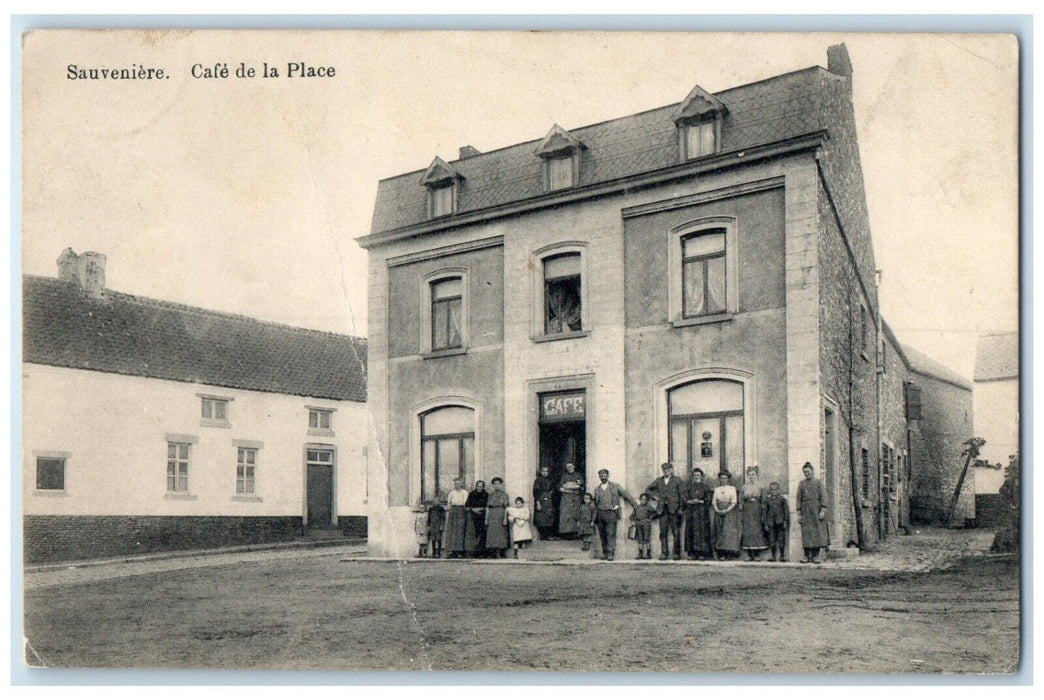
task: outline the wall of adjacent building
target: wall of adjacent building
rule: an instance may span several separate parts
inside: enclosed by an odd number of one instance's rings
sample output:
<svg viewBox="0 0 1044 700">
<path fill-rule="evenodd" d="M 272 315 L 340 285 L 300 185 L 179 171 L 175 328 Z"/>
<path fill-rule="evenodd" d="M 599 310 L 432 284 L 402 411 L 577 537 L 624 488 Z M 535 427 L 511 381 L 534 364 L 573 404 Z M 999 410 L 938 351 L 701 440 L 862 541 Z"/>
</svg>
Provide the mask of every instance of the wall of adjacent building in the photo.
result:
<svg viewBox="0 0 1044 700">
<path fill-rule="evenodd" d="M 26 523 L 26 556 L 28 560 L 129 553 L 151 549 L 207 546 L 292 537 L 299 533 L 305 512 L 305 449 L 310 443 L 332 447 L 336 453 L 334 512 L 341 527 L 364 533 L 366 508 L 366 465 L 365 438 L 368 420 L 365 403 L 317 399 L 31 364 L 23 366 L 24 451 L 23 500 Z M 173 494 L 167 492 L 167 440 L 190 441 L 189 492 Z M 257 445 L 256 487 L 253 498 L 236 493 L 237 440 Z M 46 491 L 36 489 L 36 457 L 40 454 L 66 454 L 64 490 Z M 201 394 L 229 398 L 228 427 L 201 425 Z M 309 435 L 307 406 L 332 408 L 332 435 Z"/>
<path fill-rule="evenodd" d="M 1017 378 L 997 381 L 979 381 L 974 383 L 974 420 L 977 436 L 987 440 L 979 457 L 993 464 L 999 463 L 1003 469 L 976 469 L 975 479 L 976 493 L 997 493 L 1004 479 L 1004 468 L 1009 464 L 1009 456 L 1019 452 L 1019 384 Z"/>
</svg>

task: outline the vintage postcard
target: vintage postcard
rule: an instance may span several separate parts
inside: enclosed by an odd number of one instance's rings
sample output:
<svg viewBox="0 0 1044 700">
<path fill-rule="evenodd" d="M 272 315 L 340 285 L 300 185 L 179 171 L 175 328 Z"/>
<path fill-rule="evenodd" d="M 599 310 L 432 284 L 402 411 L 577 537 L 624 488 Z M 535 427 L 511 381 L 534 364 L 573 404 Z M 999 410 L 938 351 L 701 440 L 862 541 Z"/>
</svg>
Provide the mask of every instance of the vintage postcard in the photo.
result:
<svg viewBox="0 0 1044 700">
<path fill-rule="evenodd" d="M 22 533 L 25 663 L 31 673 L 53 668 L 671 672 L 681 674 L 1013 674 L 1020 668 L 1019 451 L 1019 41 L 1005 34 L 418 31 L 37 30 L 22 35 Z"/>
</svg>

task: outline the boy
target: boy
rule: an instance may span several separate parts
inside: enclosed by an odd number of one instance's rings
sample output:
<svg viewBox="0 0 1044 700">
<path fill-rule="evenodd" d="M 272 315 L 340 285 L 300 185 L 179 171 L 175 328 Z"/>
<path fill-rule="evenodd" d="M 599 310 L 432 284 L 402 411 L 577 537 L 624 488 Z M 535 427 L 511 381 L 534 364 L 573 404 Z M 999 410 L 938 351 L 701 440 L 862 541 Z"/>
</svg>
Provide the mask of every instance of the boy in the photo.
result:
<svg viewBox="0 0 1044 700">
<path fill-rule="evenodd" d="M 636 538 L 639 549 L 639 553 L 636 559 L 651 559 L 651 521 L 655 513 L 655 509 L 649 506 L 649 499 L 647 493 L 642 493 L 639 497 L 638 505 L 634 507 L 631 518 L 636 527 Z"/>
<path fill-rule="evenodd" d="M 590 551 L 594 532 L 597 513 L 591 493 L 584 493 L 582 503 L 579 510 L 577 534 L 583 539 L 582 551 Z"/>
<path fill-rule="evenodd" d="M 427 519 L 428 541 L 432 558 L 441 558 L 442 554 L 442 543 L 445 526 L 446 516 L 446 511 L 439 501 L 435 501 L 428 510 L 427 515 Z"/>
<path fill-rule="evenodd" d="M 781 494 L 779 484 L 771 481 L 762 502 L 762 524 L 766 532 L 771 553 L 770 561 L 776 562 L 778 550 L 778 561 L 786 562 L 785 552 L 786 540 L 786 533 L 789 526 L 789 508 L 785 497 Z"/>
</svg>

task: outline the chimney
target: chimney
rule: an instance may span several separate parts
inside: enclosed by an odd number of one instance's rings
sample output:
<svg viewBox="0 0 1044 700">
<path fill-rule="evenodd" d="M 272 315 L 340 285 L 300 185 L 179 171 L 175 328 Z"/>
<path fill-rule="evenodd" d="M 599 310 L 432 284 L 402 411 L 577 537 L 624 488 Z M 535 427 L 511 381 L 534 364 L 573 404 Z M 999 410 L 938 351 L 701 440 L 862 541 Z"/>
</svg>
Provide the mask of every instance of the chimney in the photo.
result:
<svg viewBox="0 0 1044 700">
<path fill-rule="evenodd" d="M 73 281 L 77 283 L 80 289 L 93 298 L 102 298 L 105 287 L 105 278 L 106 256 L 100 253 L 88 251 L 78 255 L 70 248 L 66 248 L 58 258 L 59 278 L 65 281 Z"/>
<path fill-rule="evenodd" d="M 842 43 L 828 47 L 828 63 L 827 67 L 828 71 L 840 76 L 851 78 L 853 74 L 852 66 L 845 43 Z"/>
<path fill-rule="evenodd" d="M 470 145 L 466 145 L 459 148 L 459 159 L 464 159 L 478 155 L 482 152 Z"/>
</svg>

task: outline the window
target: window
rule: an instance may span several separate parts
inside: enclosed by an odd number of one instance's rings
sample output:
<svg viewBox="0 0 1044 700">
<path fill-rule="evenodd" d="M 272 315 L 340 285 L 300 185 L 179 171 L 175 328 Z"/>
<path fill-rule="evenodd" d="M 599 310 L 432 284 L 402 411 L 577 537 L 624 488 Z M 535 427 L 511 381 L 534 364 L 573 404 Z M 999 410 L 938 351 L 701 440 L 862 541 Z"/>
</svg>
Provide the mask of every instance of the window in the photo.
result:
<svg viewBox="0 0 1044 700">
<path fill-rule="evenodd" d="M 237 456 L 236 489 L 236 494 L 255 494 L 255 473 L 257 461 L 257 450 L 253 448 L 237 447 Z"/>
<path fill-rule="evenodd" d="M 573 187 L 578 183 L 579 177 L 581 152 L 587 148 L 578 138 L 558 125 L 556 123 L 538 145 L 534 153 L 543 161 L 544 181 L 545 192 Z"/>
<path fill-rule="evenodd" d="M 682 250 L 682 286 L 683 292 L 682 315 L 686 318 L 726 312 L 726 235 L 724 229 L 712 229 L 688 236 L 681 240 Z"/>
<path fill-rule="evenodd" d="M 37 457 L 36 486 L 36 490 L 64 490 L 65 486 L 65 457 Z"/>
<path fill-rule="evenodd" d="M 720 471 L 727 470 L 733 475 L 733 484 L 741 482 L 745 464 L 744 445 L 744 387 L 741 382 L 719 379 L 697 380 L 674 388 L 668 392 L 669 460 L 675 464 L 679 476 L 688 477 L 694 468 L 700 468 L 709 479 L 714 480 Z"/>
<path fill-rule="evenodd" d="M 455 208 L 455 189 L 453 185 L 446 185 L 439 187 L 430 189 L 429 193 L 430 199 L 430 209 L 432 218 L 448 215 L 453 213 Z"/>
<path fill-rule="evenodd" d="M 427 189 L 427 208 L 429 218 L 435 218 L 452 214 L 457 210 L 458 202 L 458 188 L 460 183 L 465 177 L 440 158 L 436 156 L 422 177 L 419 183 Z"/>
<path fill-rule="evenodd" d="M 549 335 L 581 331 L 583 326 L 582 316 L 581 259 L 580 253 L 566 253 L 543 259 L 544 276 L 544 334 Z"/>
<path fill-rule="evenodd" d="M 331 418 L 332 410 L 320 409 L 309 409 L 309 429 L 331 430 Z"/>
<path fill-rule="evenodd" d="M 866 448 L 861 448 L 862 468 L 862 498 L 869 501 L 871 492 L 871 476 L 869 452 Z"/>
<path fill-rule="evenodd" d="M 230 427 L 229 420 L 229 405 L 231 398 L 205 395 L 198 395 L 201 400 L 201 425 L 213 427 Z"/>
<path fill-rule="evenodd" d="M 437 280 L 431 283 L 431 350 L 435 351 L 463 347 L 462 325 L 463 301 L 463 282 L 460 277 Z"/>
<path fill-rule="evenodd" d="M 574 159 L 571 154 L 563 157 L 549 158 L 546 161 L 548 185 L 548 190 L 556 190 L 574 186 Z"/>
<path fill-rule="evenodd" d="M 717 152 L 722 121 L 728 111 L 727 107 L 715 96 L 696 85 L 674 111 L 672 118 L 675 122 L 678 130 L 679 153 L 682 161 L 709 155 Z"/>
<path fill-rule="evenodd" d="M 869 344 L 868 315 L 866 307 L 860 304 L 860 328 L 859 326 L 860 350 L 864 357 Z"/>
<path fill-rule="evenodd" d="M 420 496 L 422 500 L 435 498 L 452 490 L 454 478 L 463 478 L 466 484 L 471 484 L 475 477 L 475 451 L 474 410 L 463 406 L 446 406 L 429 411 L 421 415 L 421 465 Z"/>
<path fill-rule="evenodd" d="M 685 159 L 691 159 L 716 153 L 716 142 L 717 122 L 712 120 L 683 125 Z"/>
<path fill-rule="evenodd" d="M 177 493 L 188 492 L 189 443 L 168 442 L 167 475 L 167 491 Z"/>
</svg>

